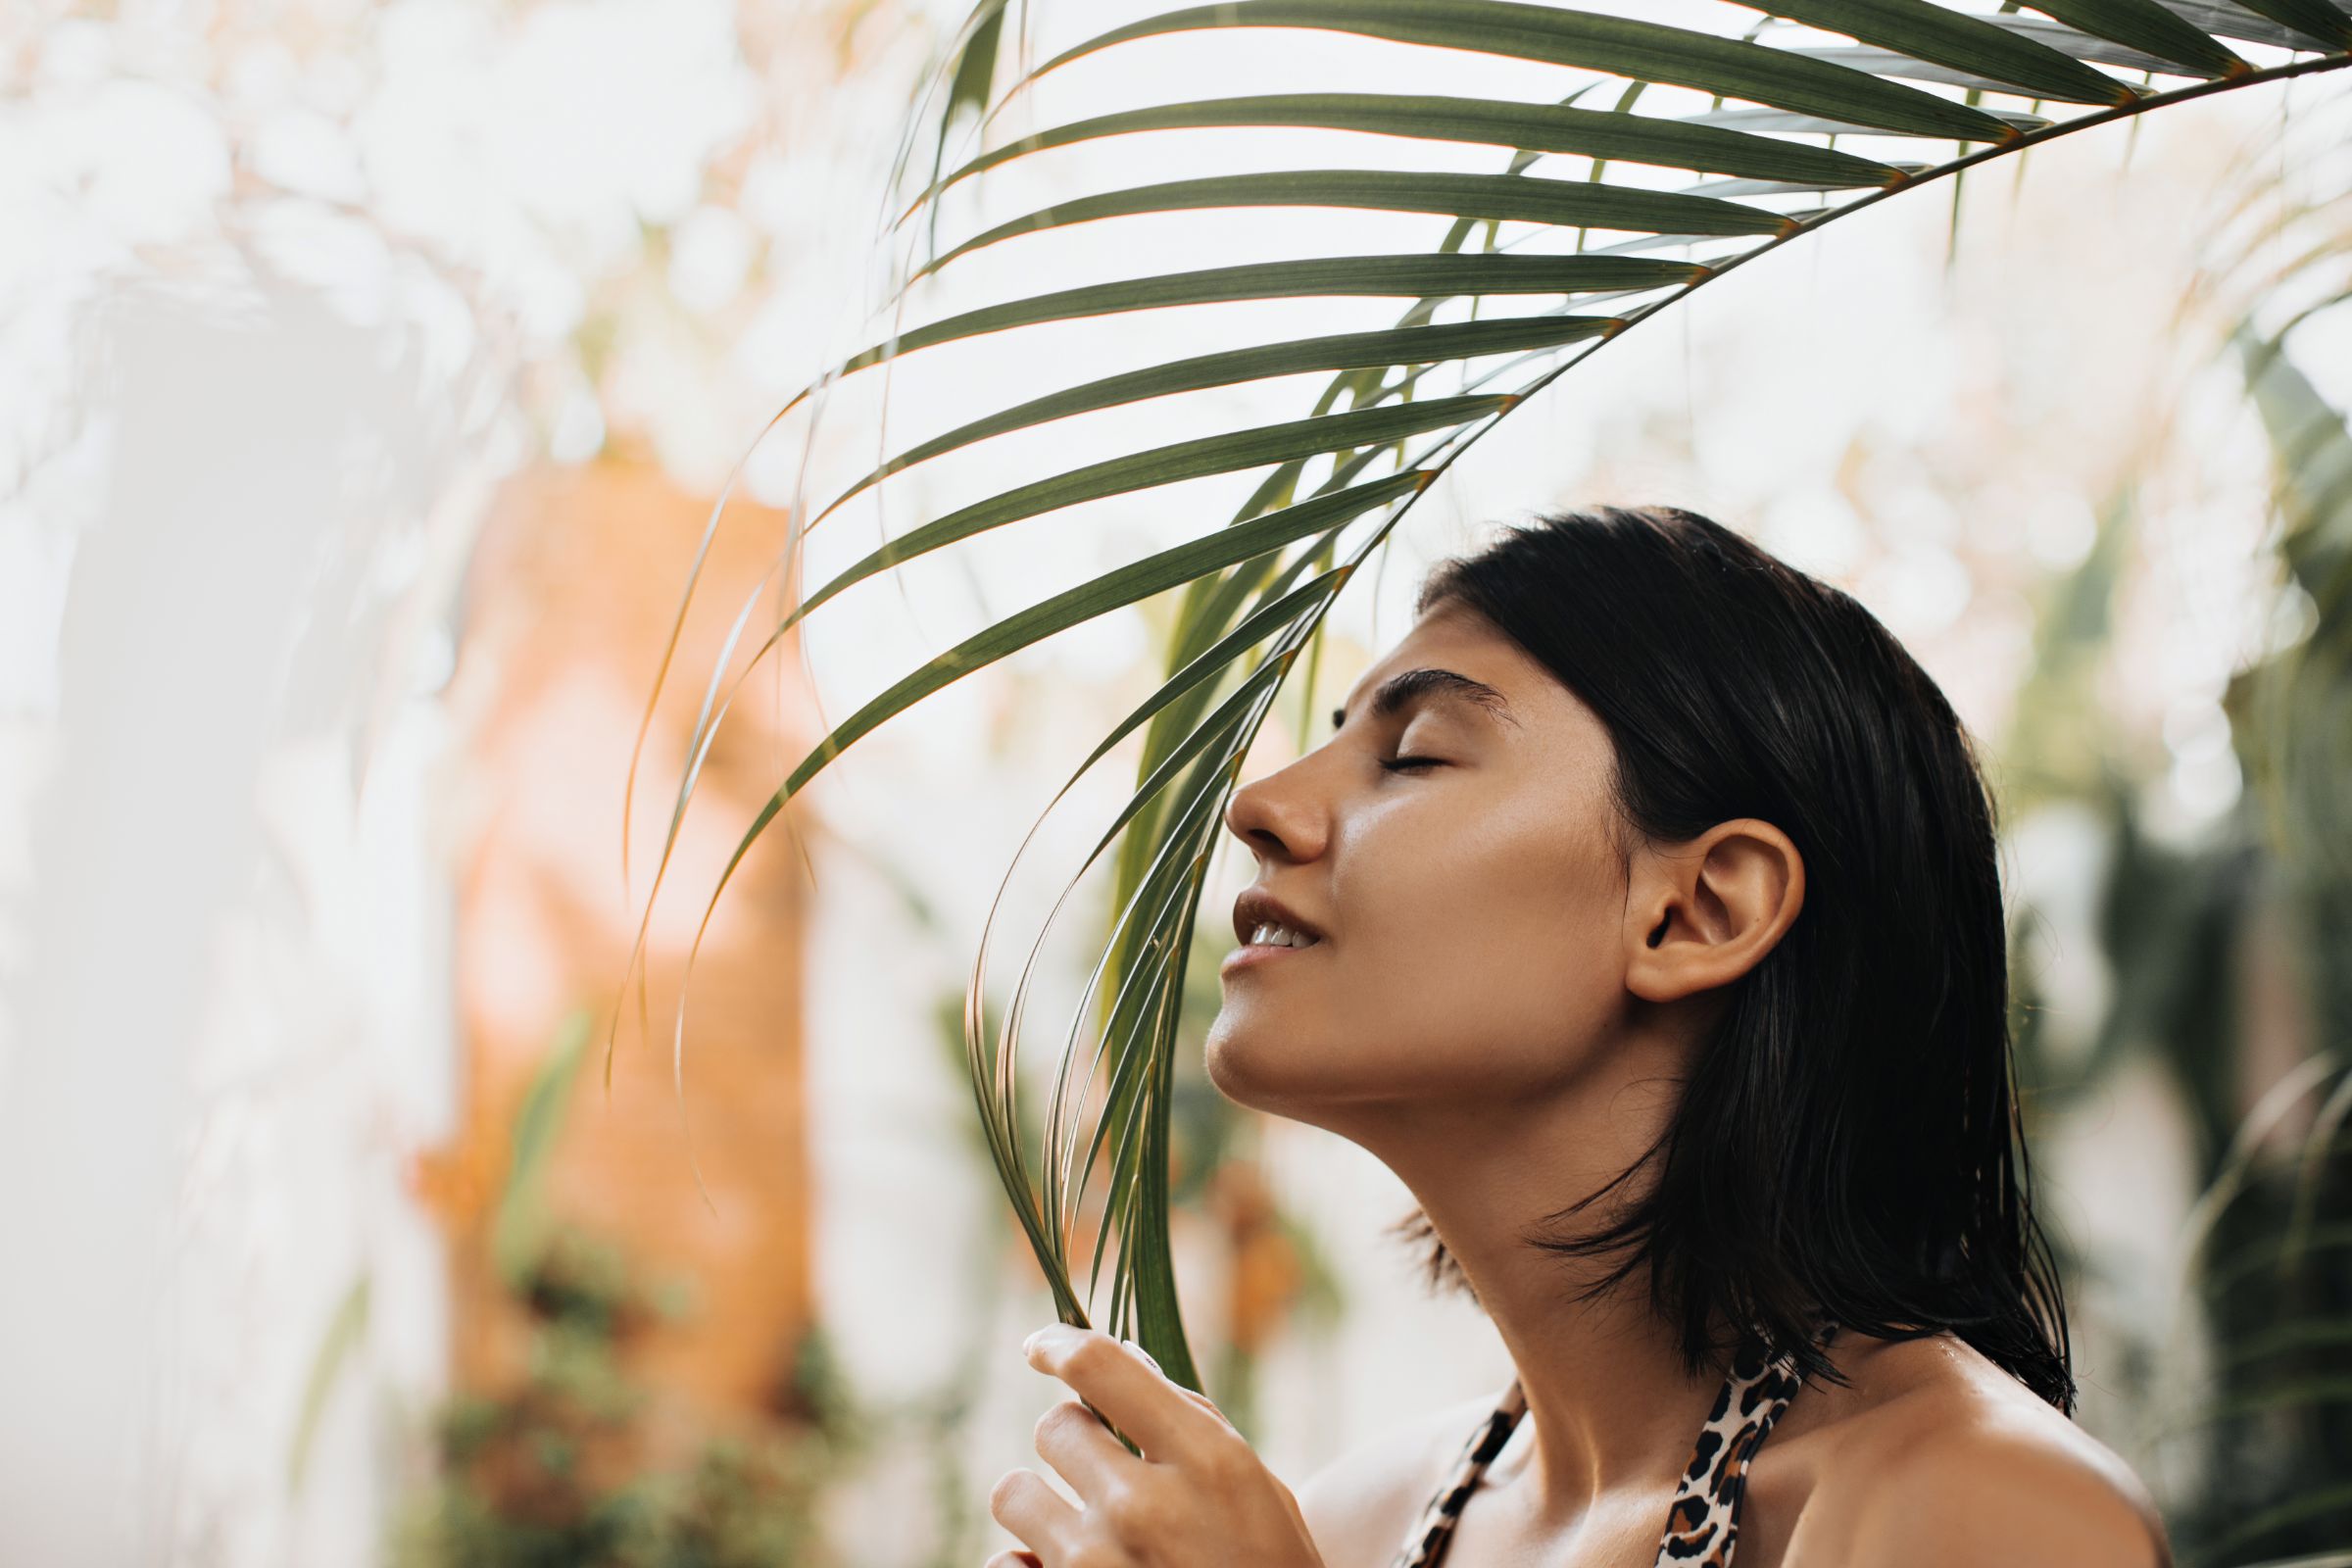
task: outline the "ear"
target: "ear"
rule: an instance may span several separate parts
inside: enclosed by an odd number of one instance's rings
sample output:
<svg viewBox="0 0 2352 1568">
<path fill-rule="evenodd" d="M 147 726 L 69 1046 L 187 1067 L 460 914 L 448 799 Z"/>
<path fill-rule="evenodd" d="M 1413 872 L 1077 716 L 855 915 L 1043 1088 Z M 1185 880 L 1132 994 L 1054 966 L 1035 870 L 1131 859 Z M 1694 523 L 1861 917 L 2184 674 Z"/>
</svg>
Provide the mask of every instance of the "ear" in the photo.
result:
<svg viewBox="0 0 2352 1568">
<path fill-rule="evenodd" d="M 1668 1002 L 1726 986 L 1757 964 L 1792 924 L 1803 905 L 1805 867 L 1794 845 L 1782 830 L 1758 818 L 1739 818 L 1721 823 L 1687 844 L 1644 851 L 1637 857 L 1627 906 L 1627 988 L 1644 1001 Z"/>
</svg>

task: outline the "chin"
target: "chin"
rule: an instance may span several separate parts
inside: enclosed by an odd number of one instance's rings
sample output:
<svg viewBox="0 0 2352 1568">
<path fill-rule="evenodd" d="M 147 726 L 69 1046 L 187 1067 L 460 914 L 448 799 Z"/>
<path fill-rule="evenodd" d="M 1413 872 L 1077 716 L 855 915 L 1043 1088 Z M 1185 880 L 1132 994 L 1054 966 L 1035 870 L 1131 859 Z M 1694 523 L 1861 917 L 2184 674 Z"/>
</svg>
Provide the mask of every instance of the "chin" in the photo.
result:
<svg viewBox="0 0 2352 1568">
<path fill-rule="evenodd" d="M 1204 1071 L 1211 1085 L 1228 1100 L 1245 1107 L 1301 1122 L 1320 1123 L 1319 1110 L 1345 1096 L 1343 1087 L 1310 1070 L 1317 1054 L 1294 1040 L 1271 1041 L 1262 1033 L 1233 1026 L 1227 1014 L 1221 1013 L 1211 1027 L 1204 1045 Z"/>
<path fill-rule="evenodd" d="M 1244 1070 L 1243 1056 L 1247 1054 L 1236 1047 L 1229 1032 L 1223 1027 L 1224 1015 L 1220 1014 L 1209 1030 L 1204 1046 L 1203 1061 L 1206 1078 L 1221 1095 L 1237 1103 L 1255 1108 L 1248 1093 L 1249 1073 Z"/>
<path fill-rule="evenodd" d="M 1220 1013 L 1211 1027 L 1204 1045 L 1204 1071 L 1210 1083 L 1223 1097 L 1244 1107 L 1275 1113 L 1284 1113 L 1278 1102 L 1284 1098 L 1265 1046 L 1250 1039 L 1248 1032 L 1229 1027 L 1230 1013 Z"/>
</svg>

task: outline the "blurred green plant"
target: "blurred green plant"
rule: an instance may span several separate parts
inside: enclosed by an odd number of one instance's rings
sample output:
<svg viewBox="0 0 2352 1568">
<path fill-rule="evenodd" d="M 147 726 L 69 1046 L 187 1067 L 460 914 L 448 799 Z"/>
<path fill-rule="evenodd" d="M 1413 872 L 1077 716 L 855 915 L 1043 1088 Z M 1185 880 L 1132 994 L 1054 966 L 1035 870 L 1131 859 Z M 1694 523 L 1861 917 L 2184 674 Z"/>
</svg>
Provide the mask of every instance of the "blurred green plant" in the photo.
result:
<svg viewBox="0 0 2352 1568">
<path fill-rule="evenodd" d="M 1882 200 L 2044 142 L 2168 105 L 2352 65 L 2352 16 L 2326 0 L 2250 0 L 2242 7 L 2158 5 L 2154 0 L 2042 0 L 2038 15 L 1959 13 L 1922 0 L 1777 3 L 1741 37 L 1508 0 L 1256 0 L 1185 8 L 1103 32 L 1030 70 L 997 95 L 1006 0 L 981 0 L 906 133 L 944 150 L 957 118 L 984 104 L 983 130 L 1039 76 L 1151 38 L 1218 32 L 1249 48 L 1255 28 L 1305 28 L 1570 68 L 1592 76 L 1555 104 L 1428 95 L 1299 93 L 1189 99 L 1054 125 L 986 150 L 921 189 L 906 214 L 937 216 L 942 193 L 1037 151 L 1162 128 L 1306 125 L 1509 150 L 1501 174 L 1368 170 L 1215 173 L 1067 200 L 937 250 L 902 276 L 889 338 L 834 367 L 776 418 L 844 377 L 924 348 L 1045 323 L 1229 300 L 1351 296 L 1409 300 L 1393 328 L 1264 342 L 1127 370 L 984 416 L 891 457 L 805 518 L 807 529 L 895 474 L 989 437 L 1102 409 L 1307 372 L 1331 376 L 1306 417 L 1108 456 L 940 513 L 804 594 L 758 647 L 755 667 L 808 615 L 856 584 L 919 556 L 1063 508 L 1194 478 L 1267 470 L 1227 524 L 1008 615 L 914 670 L 832 728 L 760 809 L 712 888 L 702 925 L 752 844 L 831 760 L 879 725 L 959 678 L 1085 620 L 1168 593 L 1180 595 L 1161 686 L 1091 753 L 1077 777 L 1137 735 L 1136 786 L 1071 885 L 1118 843 L 1102 960 L 1069 1026 L 1039 1142 L 1026 1141 L 1015 1067 L 1027 978 L 1061 906 L 1042 923 L 996 1035 L 982 1026 L 993 909 L 972 967 L 965 1022 L 968 1070 L 994 1166 L 1067 1322 L 1087 1323 L 1104 1251 L 1076 1256 L 1071 1226 L 1102 1164 L 1102 1205 L 1120 1237 L 1106 1316 L 1188 1387 L 1201 1387 L 1177 1302 L 1168 1237 L 1180 1003 L 1220 808 L 1282 684 L 1342 588 L 1435 477 L 1507 413 L 1608 341 L 1749 261 Z M 1455 220 L 1436 253 L 1323 257 L 1125 276 L 981 306 L 911 327 L 895 325 L 919 282 L 980 249 L 1059 226 L 1146 214 L 1273 205 L 1436 214 Z M 741 687 L 725 680 L 755 594 L 708 685 L 628 972 L 632 977 L 709 741 Z M 1697 90 L 1711 105 L 1689 114 L 1636 114 L 1651 83 Z M 1930 160 L 1886 163 L 1837 146 L 1856 136 L 1903 138 Z M 1709 176 L 1670 191 L 1608 175 L 1627 164 Z M 1590 159 L 1585 178 L 1552 179 L 1526 172 L 1545 154 Z M 1491 306 L 1546 298 L 1561 304 L 1480 318 Z M 1807 26 L 1847 34 L 1852 46 L 1804 42 Z M 2257 68 L 2232 43 L 2285 52 Z M 1534 225 L 1525 240 L 1501 241 L 1504 221 Z M 1346 551 L 1341 537 L 1365 518 L 1375 524 Z M 792 583 L 798 537 L 776 569 Z M 1635 237 L 1594 246 L 1595 227 Z M 1914 83 L 1963 87 L 1963 101 Z"/>
<path fill-rule="evenodd" d="M 702 1437 L 675 1469 L 646 1469 L 648 1389 L 624 1365 L 629 1343 L 651 1325 L 691 1314 L 691 1291 L 683 1280 L 643 1280 L 617 1247 L 551 1215 L 542 1193 L 546 1158 L 558 1139 L 589 1032 L 583 1013 L 567 1020 L 523 1097 L 515 1121 L 513 1158 L 489 1243 L 499 1280 L 529 1320 L 526 1369 L 515 1388 L 454 1396 L 434 1418 L 432 1478 L 393 1518 L 388 1555 L 395 1568 L 768 1568 L 828 1563 L 815 1513 L 820 1491 L 864 1440 L 860 1421 L 820 1329 L 812 1328 L 796 1347 L 773 1411 L 744 1431 Z"/>
<path fill-rule="evenodd" d="M 364 1271 L 347 1287 L 311 1360 L 288 1457 L 288 1489 L 298 1494 L 304 1486 L 329 1395 L 363 1346 L 370 1318 L 371 1277 Z"/>
<path fill-rule="evenodd" d="M 2033 964 L 2017 962 L 2016 1025 L 2025 1102 L 2036 1122 L 2082 1101 L 2128 1063 L 2152 1060 L 2166 1072 L 2187 1113 L 2200 1194 L 2180 1238 L 2182 1299 L 2168 1332 L 2140 1324 L 2129 1360 L 2151 1412 L 2147 1446 L 2176 1483 L 2162 1496 L 2182 1562 L 2192 1568 L 2352 1562 L 2352 431 L 2287 354 L 2286 334 L 2352 297 L 2335 288 L 2268 336 L 2243 316 L 2230 340 L 2274 462 L 2278 578 L 2272 646 L 2232 676 L 2223 704 L 2244 787 L 2229 810 L 2184 845 L 2149 833 L 2134 783 L 2159 760 L 2135 755 L 2101 703 L 2098 682 L 2122 574 L 2136 545 L 2137 499 L 2127 490 L 2106 507 L 2092 550 L 2044 602 L 2031 673 L 2002 748 L 2007 810 L 2071 800 L 2095 812 L 2106 839 L 2095 928 L 2110 1000 L 2080 1052 L 2047 1050 Z M 2038 915 L 2029 905 L 2012 936 L 2021 946 Z M 2305 259 L 2352 256 L 2341 242 Z M 2281 279 L 2269 276 L 2257 294 L 2276 297 Z M 2078 1278 L 2099 1259 L 2071 1256 Z"/>
<path fill-rule="evenodd" d="M 2246 786 L 2230 831 L 2200 854 L 2166 858 L 2128 842 L 2121 864 L 2136 885 L 2111 904 L 2112 944 L 2125 986 L 2156 994 L 2150 962 L 2208 975 L 2211 993 L 2171 1016 L 2148 1008 L 2132 1023 L 2165 1048 L 2204 1130 L 2210 1184 L 2188 1223 L 2195 1286 L 2217 1355 L 2187 1425 L 2200 1444 L 2208 1480 L 2177 1524 L 2187 1563 L 2221 1565 L 2341 1552 L 2352 1540 L 2352 1141 L 2342 1136 L 2352 1097 L 2352 431 L 2287 356 L 2283 338 L 2261 339 L 2242 326 L 2234 341 L 2275 457 L 2284 606 L 2303 612 L 2303 634 L 2233 678 L 2226 703 Z M 2252 1078 L 2241 1037 L 2254 944 L 2276 948 L 2309 1051 L 2269 1085 Z M 2186 939 L 2168 944 L 2130 910 L 2158 903 L 2189 904 L 2184 889 L 2205 889 L 2197 918 L 2174 923 Z M 2250 1086 L 2263 1092 L 2250 1112 L 2239 1112 Z"/>
</svg>

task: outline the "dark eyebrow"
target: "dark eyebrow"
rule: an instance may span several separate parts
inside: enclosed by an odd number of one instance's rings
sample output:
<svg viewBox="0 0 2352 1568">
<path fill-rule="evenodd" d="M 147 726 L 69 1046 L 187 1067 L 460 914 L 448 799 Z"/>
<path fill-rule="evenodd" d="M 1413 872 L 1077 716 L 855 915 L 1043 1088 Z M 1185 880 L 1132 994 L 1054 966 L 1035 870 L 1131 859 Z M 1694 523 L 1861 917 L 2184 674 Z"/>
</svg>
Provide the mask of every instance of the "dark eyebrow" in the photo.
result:
<svg viewBox="0 0 2352 1568">
<path fill-rule="evenodd" d="M 1449 669 L 1423 667 L 1397 673 L 1378 687 L 1370 700 L 1370 710 L 1376 716 L 1390 716 L 1408 704 L 1424 696 L 1468 703 L 1512 725 L 1519 723 L 1500 690 Z M 1332 720 L 1335 731 L 1345 725 L 1345 707 L 1332 710 Z"/>
</svg>

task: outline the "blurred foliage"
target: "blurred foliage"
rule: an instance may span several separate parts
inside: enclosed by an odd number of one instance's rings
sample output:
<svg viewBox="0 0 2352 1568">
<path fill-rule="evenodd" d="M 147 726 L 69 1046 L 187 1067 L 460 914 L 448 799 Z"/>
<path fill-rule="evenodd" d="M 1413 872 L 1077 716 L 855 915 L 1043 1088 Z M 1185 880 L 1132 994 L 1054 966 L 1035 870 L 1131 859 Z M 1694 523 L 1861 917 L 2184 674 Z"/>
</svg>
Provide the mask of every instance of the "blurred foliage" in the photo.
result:
<svg viewBox="0 0 2352 1568">
<path fill-rule="evenodd" d="M 2303 612 L 2304 635 L 2236 675 L 2226 700 L 2247 786 L 2226 834 L 2200 855 L 2166 857 L 2127 844 L 2133 898 L 2111 898 L 2108 921 L 2126 997 L 2159 997 L 2185 972 L 2206 976 L 2209 993 L 2173 992 L 2177 1013 L 2141 1005 L 2136 1029 L 2161 1047 L 2197 1109 L 2210 1186 L 2191 1222 L 2201 1304 L 2218 1355 L 2195 1427 L 2209 1470 L 2204 1494 L 2180 1512 L 2178 1527 L 2189 1562 L 2239 1563 L 2342 1550 L 2352 1539 L 2352 1148 L 2340 1133 L 2352 1101 L 2346 1045 L 2352 1042 L 2352 433 L 2275 341 L 2238 334 L 2246 378 L 2276 456 L 2284 603 Z M 2249 1076 L 2246 990 L 2258 950 L 2291 990 L 2302 1062 L 2269 1086 Z M 2169 946 L 2143 913 L 2167 899 L 2177 911 Z M 2250 1112 L 2242 1108 L 2249 1083 L 2265 1093 Z"/>
<path fill-rule="evenodd" d="M 549 1215 L 537 1190 L 587 1038 L 585 1023 L 570 1019 L 525 1095 L 516 1118 L 514 1160 L 490 1242 L 499 1280 L 528 1321 L 525 1371 L 514 1388 L 453 1396 L 434 1421 L 432 1483 L 394 1517 L 388 1560 L 397 1568 L 772 1568 L 828 1563 L 815 1521 L 820 1489 L 866 1437 L 821 1330 L 813 1327 L 793 1349 L 791 1371 L 766 1410 L 744 1431 L 702 1436 L 676 1468 L 648 1468 L 654 1399 L 626 1364 L 631 1344 L 649 1327 L 692 1313 L 689 1281 L 643 1278 L 614 1245 Z"/>
<path fill-rule="evenodd" d="M 2032 964 L 2016 963 L 2019 1071 L 2035 1117 L 2082 1101 L 2126 1063 L 2152 1059 L 2166 1071 L 2188 1117 L 2201 1198 L 2186 1226 L 2181 1314 L 2170 1333 L 2128 1348 L 2124 1365 L 2152 1389 L 2156 1448 L 2190 1479 L 2164 1499 L 2184 1564 L 2337 1560 L 2352 1532 L 2352 1075 L 2344 1071 L 2352 1016 L 2352 859 L 2345 784 L 2352 748 L 2352 432 L 2275 341 L 2236 338 L 2278 472 L 2278 645 L 2236 673 L 2223 702 L 2244 785 L 2231 808 L 2186 845 L 2149 833 L 2133 783 L 2149 770 L 2101 705 L 2097 679 L 2139 511 L 2128 492 L 2105 509 L 2094 549 L 2044 602 L 2033 670 L 2003 749 L 2010 808 L 2073 800 L 2098 814 L 2107 842 L 2095 925 L 2111 998 L 2086 1044 L 2075 1053 L 2052 1050 Z M 2100 1260 L 2074 1253 L 2067 1261 L 2078 1279 Z M 2201 1331 L 2214 1348 L 2206 1358 L 2188 1339 Z"/>
</svg>

